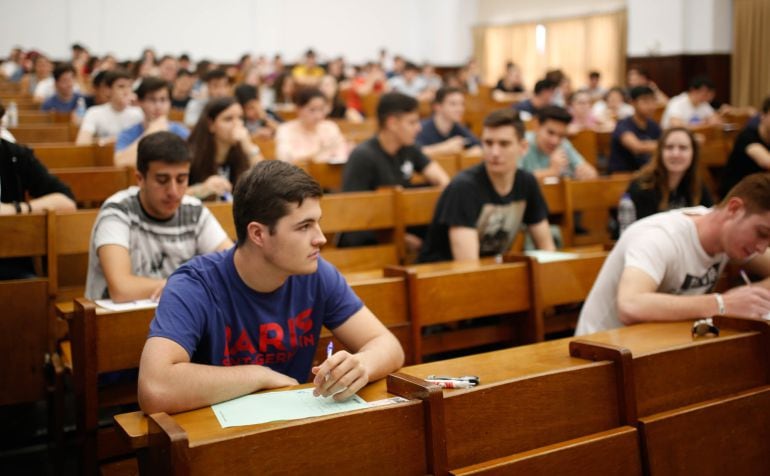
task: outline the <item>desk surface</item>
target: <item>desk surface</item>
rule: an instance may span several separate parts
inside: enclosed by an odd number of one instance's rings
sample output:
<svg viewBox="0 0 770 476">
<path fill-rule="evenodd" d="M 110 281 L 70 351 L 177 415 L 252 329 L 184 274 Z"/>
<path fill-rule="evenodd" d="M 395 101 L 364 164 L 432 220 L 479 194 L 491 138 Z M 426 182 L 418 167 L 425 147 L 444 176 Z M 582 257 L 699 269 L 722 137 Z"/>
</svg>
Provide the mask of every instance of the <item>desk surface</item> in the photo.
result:
<svg viewBox="0 0 770 476">
<path fill-rule="evenodd" d="M 463 375 L 478 375 L 482 385 L 512 379 L 592 364 L 586 360 L 570 357 L 568 345 L 574 337 L 551 341 L 447 360 L 422 364 L 403 368 L 401 372 L 417 377 L 424 378 L 430 374 Z M 671 323 L 651 323 L 632 326 L 581 337 L 586 340 L 617 345 L 631 349 L 635 356 L 683 346 L 692 343 L 690 321 Z M 191 445 L 231 438 L 237 435 L 253 433 L 281 426 L 287 422 L 274 422 L 258 425 L 222 429 L 210 407 L 173 415 L 174 419 L 187 433 Z M 135 449 L 147 446 L 147 423 L 141 411 L 115 416 L 118 426 Z M 384 379 L 369 384 L 358 394 L 367 401 L 371 401 L 389 397 Z M 719 339 L 743 333 L 724 328 Z"/>
</svg>

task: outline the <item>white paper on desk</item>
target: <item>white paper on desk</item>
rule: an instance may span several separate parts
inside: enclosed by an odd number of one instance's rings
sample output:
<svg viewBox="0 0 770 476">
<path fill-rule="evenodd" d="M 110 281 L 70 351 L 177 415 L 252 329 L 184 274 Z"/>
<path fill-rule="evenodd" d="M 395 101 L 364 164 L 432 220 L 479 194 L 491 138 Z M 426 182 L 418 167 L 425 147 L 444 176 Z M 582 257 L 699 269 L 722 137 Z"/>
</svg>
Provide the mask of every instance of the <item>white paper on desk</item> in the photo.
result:
<svg viewBox="0 0 770 476">
<path fill-rule="evenodd" d="M 312 388 L 257 394 L 252 394 L 211 406 L 220 424 L 223 428 L 256 424 L 273 421 L 298 419 L 326 415 L 370 407 L 365 400 L 356 395 L 344 402 L 336 402 L 332 398 L 314 397 Z"/>
<path fill-rule="evenodd" d="M 524 252 L 527 256 L 531 256 L 541 263 L 545 263 L 565 260 L 578 258 L 580 254 L 568 252 L 553 251 L 539 250 L 530 250 Z"/>
<path fill-rule="evenodd" d="M 94 301 L 100 307 L 113 311 L 125 311 L 141 309 L 154 308 L 159 304 L 155 301 L 148 299 L 139 300 L 122 303 L 116 303 L 109 299 L 103 299 Z"/>
</svg>

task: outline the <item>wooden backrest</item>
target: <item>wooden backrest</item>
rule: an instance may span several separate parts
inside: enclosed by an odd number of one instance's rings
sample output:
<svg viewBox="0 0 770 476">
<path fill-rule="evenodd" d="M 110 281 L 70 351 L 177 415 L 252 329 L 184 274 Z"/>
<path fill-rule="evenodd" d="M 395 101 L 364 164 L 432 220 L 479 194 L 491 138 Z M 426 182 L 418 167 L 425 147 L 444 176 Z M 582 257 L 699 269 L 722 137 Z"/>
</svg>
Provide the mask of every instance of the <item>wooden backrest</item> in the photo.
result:
<svg viewBox="0 0 770 476">
<path fill-rule="evenodd" d="M 321 186 L 324 191 L 336 192 L 340 192 L 342 188 L 343 172 L 345 165 L 344 163 L 338 164 L 309 162 L 304 164 L 297 164 L 307 171 Z"/>
<path fill-rule="evenodd" d="M 616 428 L 624 424 L 620 410 L 615 366 L 611 362 L 603 361 L 569 369 L 484 385 L 471 389 L 455 391 L 444 396 L 443 403 L 448 468 L 458 468 L 527 451 Z"/>
<path fill-rule="evenodd" d="M 223 228 L 227 234 L 233 241 L 237 240 L 232 209 L 232 203 L 226 202 L 205 202 L 206 206 Z"/>
<path fill-rule="evenodd" d="M 377 277 L 379 278 L 348 279 L 351 288 L 362 301 L 397 338 L 401 344 L 406 357 L 406 365 L 410 364 L 413 351 L 411 341 L 411 333 L 406 284 L 404 277 Z M 331 338 L 331 334 L 324 329 L 320 338 L 315 357 L 315 362 L 319 363 L 326 359 L 326 345 Z M 339 349 L 344 348 L 335 340 Z"/>
<path fill-rule="evenodd" d="M 526 263 L 506 263 L 502 264 L 467 262 L 448 262 L 388 269 L 386 274 L 406 276 L 409 290 L 409 306 L 413 332 L 414 362 L 422 362 L 422 356 L 448 350 L 511 340 L 513 321 L 490 330 L 488 334 L 478 329 L 456 334 L 457 338 L 442 338 L 440 334 L 422 336 L 422 327 L 449 323 L 479 317 L 528 311 L 532 310 L 528 267 Z"/>
<path fill-rule="evenodd" d="M 597 133 L 591 129 L 584 129 L 569 136 L 569 140 L 577 151 L 583 156 L 588 163 L 597 168 L 598 160 L 598 148 Z"/>
<path fill-rule="evenodd" d="M 559 181 L 546 181 L 548 182 L 539 181 L 539 186 L 548 207 L 549 214 L 561 214 L 565 212 L 566 208 L 566 202 L 564 184 L 560 179 Z"/>
<path fill-rule="evenodd" d="M 43 143 L 54 142 L 70 142 L 74 140 L 73 133 L 69 124 L 60 124 L 55 124 L 22 125 L 9 129 L 18 143 L 23 144 Z"/>
<path fill-rule="evenodd" d="M 474 155 L 460 154 L 458 161 L 458 169 L 463 170 L 470 167 L 478 164 L 482 162 L 483 158 L 479 155 Z"/>
<path fill-rule="evenodd" d="M 0 280 L 0 302 L 3 307 L 0 320 L 0 354 L 6 357 L 0 365 L 0 405 L 34 401 L 42 398 L 44 393 L 44 355 L 49 350 L 48 277 L 26 279 Z M 0 258 L 43 257 L 47 254 L 48 233 L 47 215 L 42 213 L 0 216 Z"/>
<path fill-rule="evenodd" d="M 46 111 L 39 111 L 19 110 L 18 117 L 19 124 L 23 126 L 26 125 L 51 124 L 56 122 L 54 113 Z"/>
<path fill-rule="evenodd" d="M 451 177 L 455 176 L 458 172 L 460 170 L 459 165 L 459 154 L 445 154 L 437 155 L 435 154 L 428 157 L 439 165 L 440 165 L 445 172 Z"/>
<path fill-rule="evenodd" d="M 425 412 L 421 401 L 414 401 L 335 415 L 273 425 L 258 425 L 253 431 L 236 438 L 204 442 L 191 446 L 186 433 L 173 419 L 165 414 L 152 414 L 149 420 L 150 466 L 162 474 L 185 475 L 204 475 L 234 473 L 256 475 L 278 472 L 285 474 L 312 474 L 421 475 L 433 473 L 426 457 L 426 433 Z"/>
<path fill-rule="evenodd" d="M 361 122 L 357 123 L 342 119 L 335 119 L 334 121 L 339 127 L 343 135 L 346 139 L 355 143 L 359 143 L 372 137 L 377 131 L 377 122 L 375 117 L 368 117 Z"/>
<path fill-rule="evenodd" d="M 558 443 L 522 453 L 499 458 L 450 471 L 450 474 L 458 476 L 512 474 L 538 475 L 565 474 L 580 475 L 619 474 L 631 476 L 643 474 L 637 429 L 629 426 L 623 426 L 615 429 Z"/>
<path fill-rule="evenodd" d="M 91 145 L 76 145 L 69 143 L 42 143 L 34 145 L 34 151 L 35 155 L 47 168 L 52 169 L 75 167 L 86 167 L 109 166 L 113 166 L 114 148 L 114 144 L 110 144 L 101 146 L 95 144 Z"/>
<path fill-rule="evenodd" d="M 704 474 L 721 475 L 728 474 L 739 475 L 770 474 L 770 459 L 766 458 L 770 450 L 770 386 L 764 386 L 735 395 L 640 419 L 640 431 L 649 474 Z"/>
<path fill-rule="evenodd" d="M 51 169 L 50 172 L 55 175 L 70 188 L 78 204 L 87 204 L 91 206 L 98 206 L 113 194 L 134 184 L 135 180 L 133 169 L 129 167 L 104 166 L 106 167 L 80 167 Z"/>
<path fill-rule="evenodd" d="M 396 212 L 404 226 L 426 225 L 431 223 L 436 205 L 441 194 L 441 189 L 437 187 L 424 187 L 406 189 L 400 188 L 396 190 L 397 207 Z"/>
<path fill-rule="evenodd" d="M 633 174 L 622 173 L 588 180 L 579 180 L 563 179 L 565 202 L 565 209 L 562 230 L 565 246 L 574 246 L 574 218 L 575 212 L 597 211 L 609 217 L 609 210 L 616 208 L 621 198 L 626 191 L 633 178 Z M 610 239 L 605 231 L 605 240 Z"/>
<path fill-rule="evenodd" d="M 252 136 L 251 141 L 259 147 L 262 154 L 265 159 L 272 160 L 276 159 L 276 146 L 274 138 L 266 138 L 256 137 Z"/>
<path fill-rule="evenodd" d="M 99 209 L 88 209 L 71 212 L 58 212 L 52 215 L 51 225 L 52 231 L 52 241 L 49 246 L 52 254 L 49 261 L 49 274 L 51 281 L 51 292 L 56 302 L 69 301 L 84 294 L 88 268 L 88 257 L 90 246 L 91 234 Z"/>
</svg>

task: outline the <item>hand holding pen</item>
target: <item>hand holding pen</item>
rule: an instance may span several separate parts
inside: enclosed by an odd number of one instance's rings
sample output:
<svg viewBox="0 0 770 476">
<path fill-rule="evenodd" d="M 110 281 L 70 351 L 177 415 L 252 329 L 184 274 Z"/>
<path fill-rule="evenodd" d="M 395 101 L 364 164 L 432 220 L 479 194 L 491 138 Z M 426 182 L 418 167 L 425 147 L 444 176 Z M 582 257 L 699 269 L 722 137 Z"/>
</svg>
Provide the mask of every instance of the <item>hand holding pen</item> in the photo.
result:
<svg viewBox="0 0 770 476">
<path fill-rule="evenodd" d="M 315 387 L 313 392 L 315 396 L 332 397 L 337 401 L 343 401 L 349 398 L 368 383 L 368 377 L 364 367 L 358 356 L 344 350 L 334 353 L 332 341 L 327 345 L 327 358 L 321 365 L 313 367 L 311 371 L 315 376 L 313 383 Z"/>
</svg>

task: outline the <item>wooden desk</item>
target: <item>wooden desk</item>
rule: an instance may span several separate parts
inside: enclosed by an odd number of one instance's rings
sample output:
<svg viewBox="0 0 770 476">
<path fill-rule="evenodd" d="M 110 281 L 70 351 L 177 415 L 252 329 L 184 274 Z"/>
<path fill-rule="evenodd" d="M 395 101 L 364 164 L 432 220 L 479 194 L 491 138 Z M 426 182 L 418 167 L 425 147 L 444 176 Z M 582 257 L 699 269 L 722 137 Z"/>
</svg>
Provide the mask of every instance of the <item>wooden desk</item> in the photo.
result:
<svg viewBox="0 0 770 476">
<path fill-rule="evenodd" d="M 403 368 L 400 372 L 420 378 L 424 378 L 431 374 L 456 375 L 477 375 L 483 385 L 509 379 L 586 365 L 586 360 L 569 356 L 567 348 L 569 339 L 562 339 L 529 346 L 511 348 L 493 352 L 412 366 Z M 191 444 L 194 444 L 230 438 L 253 431 L 255 427 L 273 428 L 286 424 L 286 422 L 273 422 L 257 425 L 222 429 L 210 406 L 172 416 L 174 420 L 187 432 Z M 147 446 L 147 420 L 140 411 L 115 416 L 119 430 L 129 441 L 133 448 L 140 449 Z M 368 385 L 357 393 L 365 400 L 372 401 L 390 397 L 386 390 L 385 378 Z M 308 387 L 308 384 L 296 388 Z"/>
</svg>

